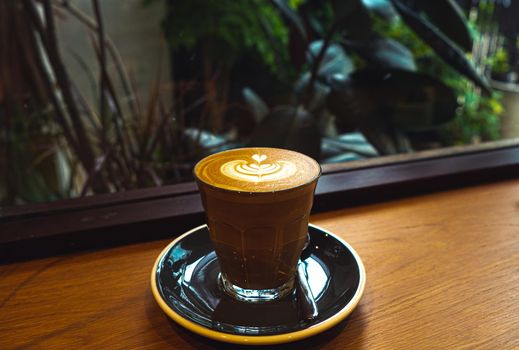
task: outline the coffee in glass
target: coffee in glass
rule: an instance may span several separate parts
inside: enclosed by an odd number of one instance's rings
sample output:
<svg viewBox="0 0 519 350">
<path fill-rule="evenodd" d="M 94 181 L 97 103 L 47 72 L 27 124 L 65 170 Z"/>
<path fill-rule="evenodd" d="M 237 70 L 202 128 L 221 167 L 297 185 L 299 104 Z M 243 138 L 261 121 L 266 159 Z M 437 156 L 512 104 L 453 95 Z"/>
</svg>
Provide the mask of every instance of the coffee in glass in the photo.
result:
<svg viewBox="0 0 519 350">
<path fill-rule="evenodd" d="M 236 299 L 252 302 L 258 302 L 274 300 L 282 297 L 293 291 L 298 261 L 307 239 L 308 222 L 316 185 L 321 172 L 319 164 L 311 158 L 293 151 L 271 148 L 242 148 L 214 154 L 203 159 L 195 167 L 195 174 L 202 198 L 210 234 L 221 269 L 220 283 L 224 291 Z"/>
</svg>

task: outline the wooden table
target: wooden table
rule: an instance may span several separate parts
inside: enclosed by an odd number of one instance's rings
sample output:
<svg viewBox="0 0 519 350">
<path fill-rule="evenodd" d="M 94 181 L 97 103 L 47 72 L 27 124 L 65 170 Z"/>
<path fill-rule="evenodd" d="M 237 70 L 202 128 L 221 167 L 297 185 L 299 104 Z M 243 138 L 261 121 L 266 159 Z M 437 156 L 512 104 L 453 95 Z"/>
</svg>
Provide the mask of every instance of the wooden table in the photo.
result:
<svg viewBox="0 0 519 350">
<path fill-rule="evenodd" d="M 367 272 L 366 291 L 358 307 L 347 321 L 326 334 L 294 345 L 294 348 L 369 349 L 519 349 L 519 179 L 356 208 L 335 211 L 313 216 L 310 221 L 342 236 L 356 249 L 364 261 Z M 209 349 L 222 346 L 185 331 L 167 319 L 152 298 L 149 283 L 150 269 L 156 257 L 168 241 L 158 241 L 0 266 L 0 349 L 68 349 L 85 348 L 108 349 Z M 172 236 L 182 233 L 172 228 Z"/>
</svg>

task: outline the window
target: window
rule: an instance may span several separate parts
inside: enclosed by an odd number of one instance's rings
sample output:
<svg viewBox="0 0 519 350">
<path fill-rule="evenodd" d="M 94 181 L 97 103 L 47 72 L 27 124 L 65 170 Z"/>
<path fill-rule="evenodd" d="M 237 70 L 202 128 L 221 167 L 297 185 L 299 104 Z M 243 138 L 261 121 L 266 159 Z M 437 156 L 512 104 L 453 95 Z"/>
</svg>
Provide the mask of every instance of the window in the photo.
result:
<svg viewBox="0 0 519 350">
<path fill-rule="evenodd" d="M 195 0 L 40 1 L 0 4 L 2 71 L 0 78 L 1 167 L 2 171 L 0 225 L 1 253 L 39 251 L 43 247 L 58 250 L 156 237 L 201 220 L 201 209 L 195 186 L 190 182 L 193 163 L 208 153 L 234 147 L 258 145 L 297 149 L 322 161 L 324 174 L 317 193 L 316 210 L 321 210 L 462 183 L 515 175 L 518 163 L 514 105 L 516 61 L 515 30 L 505 14 L 516 11 L 473 2 L 468 6 L 413 8 L 400 1 L 347 1 L 351 6 L 335 6 L 340 2 L 307 0 L 238 2 Z M 479 33 L 472 39 L 468 23 Z"/>
</svg>

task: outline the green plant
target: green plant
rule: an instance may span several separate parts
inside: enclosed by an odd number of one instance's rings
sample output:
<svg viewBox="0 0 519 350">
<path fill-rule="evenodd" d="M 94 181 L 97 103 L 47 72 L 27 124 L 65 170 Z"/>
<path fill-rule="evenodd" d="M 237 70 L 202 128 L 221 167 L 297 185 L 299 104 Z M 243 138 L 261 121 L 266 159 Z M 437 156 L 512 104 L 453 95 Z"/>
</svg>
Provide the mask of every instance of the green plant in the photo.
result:
<svg viewBox="0 0 519 350">
<path fill-rule="evenodd" d="M 117 50 L 106 34 L 98 0 L 92 0 L 94 17 L 89 17 L 68 1 L 27 0 L 20 2 L 0 2 L 0 51 L 4 59 L 0 60 L 0 142 L 6 147 L 1 149 L 0 167 L 5 173 L 5 185 L 0 190 L 2 205 L 54 199 L 123 190 L 183 181 L 191 178 L 191 166 L 208 148 L 220 146 L 225 141 L 202 144 L 204 134 L 200 128 L 194 129 L 184 119 L 186 111 L 197 107 L 204 99 L 185 105 L 166 106 L 161 99 L 158 82 L 151 88 L 149 102 L 143 111 L 135 98 L 136 94 Z M 98 75 L 85 68 L 85 73 L 92 77 L 97 99 L 93 105 L 88 105 L 78 89 L 64 64 L 56 34 L 55 20 L 56 12 L 81 22 L 87 30 L 97 57 Z M 175 87 L 180 94 L 190 92 L 192 85 Z M 20 35 L 12 36 L 13 29 Z M 109 65 L 113 65 L 116 69 L 108 70 Z M 159 65 L 157 75 L 161 74 Z"/>
<path fill-rule="evenodd" d="M 441 142 L 446 145 L 456 145 L 500 139 L 500 117 L 503 111 L 501 103 L 501 94 L 495 91 L 488 95 L 481 95 L 469 80 L 459 79 L 458 73 L 439 59 L 429 47 L 412 31 L 399 20 L 389 22 L 375 19 L 375 25 L 378 33 L 382 33 L 387 37 L 397 40 L 409 49 L 412 53 L 419 71 L 438 78 L 455 92 L 459 106 L 455 111 L 455 116 L 453 120 L 439 128 L 439 137 Z M 508 58 L 505 50 L 499 49 L 495 54 L 487 58 L 487 64 L 491 66 L 493 71 L 508 72 Z M 481 34 L 477 29 L 476 23 L 471 23 L 471 35 L 478 38 Z"/>
<path fill-rule="evenodd" d="M 295 28 L 303 22 L 308 33 L 295 38 L 306 43 L 306 54 L 309 68 L 295 85 L 295 101 L 281 109 L 272 109 L 259 127 L 250 144 L 262 144 L 297 149 L 319 158 L 319 142 L 309 142 L 308 137 L 318 138 L 324 136 L 324 130 L 346 131 L 356 129 L 361 131 L 369 141 L 382 154 L 408 152 L 412 149 L 406 133 L 436 129 L 454 119 L 459 108 L 458 96 L 465 94 L 462 86 L 456 83 L 449 85 L 447 81 L 450 76 L 465 77 L 478 87 L 476 94 L 490 94 L 490 89 L 484 77 L 479 74 L 465 54 L 472 49 L 472 37 L 467 21 L 454 1 L 396 0 L 386 1 L 382 0 L 318 1 L 308 0 L 297 8 L 297 13 L 287 17 Z M 309 37 L 320 38 L 315 42 L 304 41 Z M 284 13 L 288 10 L 278 3 Z"/>
<path fill-rule="evenodd" d="M 258 70 L 266 70 L 265 74 L 275 76 L 280 82 L 289 80 L 294 75 L 294 71 L 288 61 L 288 48 L 289 31 L 280 14 L 271 2 L 262 0 L 239 1 L 229 0 L 166 0 L 167 13 L 162 24 L 163 31 L 170 47 L 171 57 L 171 66 L 173 70 L 173 83 L 183 80 L 200 80 L 203 84 L 202 94 L 207 100 L 206 104 L 208 113 L 207 128 L 213 132 L 223 132 L 228 126 L 225 119 L 228 111 L 231 77 L 236 63 L 241 60 L 254 60 Z M 301 0 L 292 0 L 290 6 L 297 7 Z M 185 57 L 190 57 L 189 63 L 185 63 Z M 183 72 L 188 70 L 193 70 L 190 75 Z"/>
<path fill-rule="evenodd" d="M 168 41 L 173 49 L 185 48 L 191 51 L 200 46 L 204 50 L 203 54 L 212 61 L 225 63 L 231 65 L 245 50 L 251 50 L 257 53 L 271 70 L 275 71 L 280 68 L 279 63 L 287 59 L 288 30 L 275 8 L 268 2 L 259 0 L 243 1 L 224 0 L 218 1 L 196 0 L 175 0 L 166 2 L 169 13 L 163 23 L 163 30 Z"/>
<path fill-rule="evenodd" d="M 0 184 L 0 202 L 9 204 L 41 201 L 66 197 L 69 189 L 69 175 L 61 169 L 66 154 L 57 138 L 64 134 L 57 126 L 49 106 L 54 103 L 52 94 L 48 93 L 50 85 L 39 57 L 39 48 L 35 43 L 31 26 L 24 25 L 29 21 L 31 12 L 19 10 L 24 5 L 9 1 L 0 3 L 0 50 L 1 54 L 0 67 L 0 167 L 2 174 Z M 14 30 L 16 36 L 11 35 Z"/>
<path fill-rule="evenodd" d="M 407 134 L 412 131 L 436 129 L 449 122 L 460 123 L 457 139 L 494 138 L 498 101 L 481 97 L 490 91 L 486 82 L 473 67 L 466 55 L 472 43 L 468 25 L 453 1 L 399 0 L 334 0 L 168 1 L 168 16 L 164 24 L 173 51 L 191 50 L 202 57 L 197 68 L 200 75 L 187 80 L 172 79 L 173 103 L 167 106 L 163 103 L 158 84 L 151 88 L 148 107 L 140 108 L 130 79 L 115 47 L 106 34 L 98 0 L 92 0 L 93 19 L 79 11 L 72 2 L 64 0 L 26 0 L 19 2 L 1 2 L 0 45 L 7 42 L 17 49 L 1 47 L 0 52 L 10 59 L 1 61 L 0 92 L 1 142 L 5 144 L 2 168 L 14 160 L 29 171 L 7 172 L 7 203 L 109 192 L 190 179 L 192 164 L 203 155 L 226 147 L 259 145 L 295 149 L 320 159 L 323 137 L 332 137 L 337 132 L 360 130 L 381 154 L 412 151 Z M 277 100 L 264 102 L 255 92 L 243 85 L 243 95 L 254 116 L 255 131 L 236 135 L 235 130 L 221 136 L 208 133 L 225 131 L 225 121 L 231 75 L 235 63 L 252 57 L 257 76 L 273 74 L 276 82 L 287 81 L 293 83 L 288 94 L 281 93 Z M 97 100 L 93 107 L 86 104 L 63 63 L 55 28 L 56 11 L 79 21 L 87 28 L 98 62 L 95 73 L 85 69 L 93 78 Z M 41 182 L 43 160 L 53 158 L 68 163 L 62 184 L 53 187 L 50 181 Z M 44 148 L 22 146 L 35 136 L 53 136 Z M 31 198 L 12 188 L 57 189 Z M 464 98 L 469 109 L 464 114 L 469 122 L 454 119 Z M 476 130 L 482 119 L 489 122 L 486 130 Z M 173 77 L 184 72 L 173 62 Z M 31 117 L 37 120 L 36 127 L 26 128 Z M 22 86 L 12 85 L 13 81 L 27 83 Z M 13 40 L 13 27 L 19 35 Z M 269 88 L 278 88 L 273 80 Z M 474 83 L 477 89 L 466 89 Z"/>
<path fill-rule="evenodd" d="M 448 145 L 457 144 L 455 145 L 476 143 L 480 142 L 498 140 L 501 136 L 501 115 L 503 114 L 502 97 L 501 93 L 494 91 L 488 95 L 483 95 L 477 91 L 469 81 L 461 80 L 452 72 L 447 70 L 441 73 L 442 79 L 455 91 L 460 106 L 456 109 L 455 118 L 449 123 L 440 127 L 440 137 L 444 144 Z"/>
<path fill-rule="evenodd" d="M 495 54 L 488 58 L 487 61 L 487 65 L 491 67 L 492 74 L 493 73 L 505 73 L 510 72 L 510 68 L 508 54 L 506 50 L 502 47 L 500 47 L 495 53 Z"/>
</svg>

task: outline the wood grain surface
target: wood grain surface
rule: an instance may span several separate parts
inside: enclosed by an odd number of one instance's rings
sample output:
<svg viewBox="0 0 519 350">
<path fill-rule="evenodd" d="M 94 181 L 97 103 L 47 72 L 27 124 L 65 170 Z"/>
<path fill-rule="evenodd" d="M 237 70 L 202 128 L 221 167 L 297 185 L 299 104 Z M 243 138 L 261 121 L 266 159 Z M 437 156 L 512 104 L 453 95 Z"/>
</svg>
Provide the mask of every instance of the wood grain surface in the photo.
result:
<svg viewBox="0 0 519 350">
<path fill-rule="evenodd" d="M 366 291 L 358 307 L 347 321 L 323 335 L 295 344 L 291 348 L 360 349 L 519 349 L 519 180 L 514 180 L 315 215 L 311 218 L 312 222 L 340 235 L 356 249 L 364 261 L 367 272 Z M 155 303 L 150 291 L 149 278 L 153 262 L 168 240 L 147 243 L 0 266 L 0 349 L 193 349 L 236 348 L 207 340 L 182 329 L 168 319 Z M 172 227 L 172 236 L 180 234 Z"/>
</svg>

